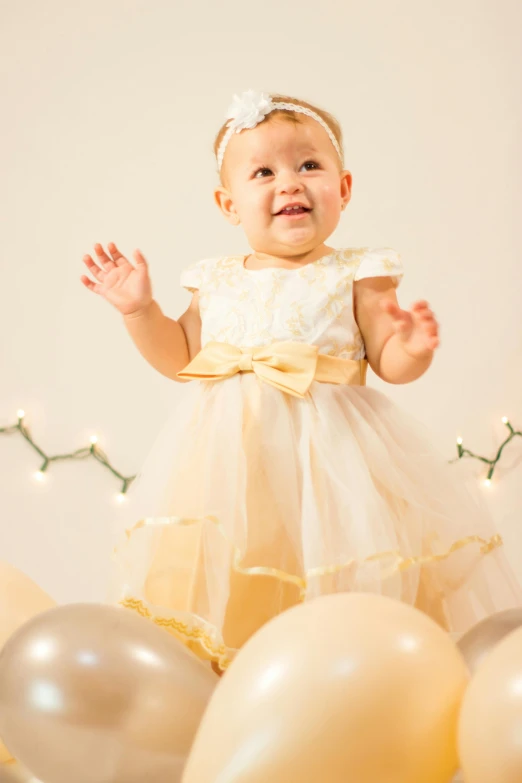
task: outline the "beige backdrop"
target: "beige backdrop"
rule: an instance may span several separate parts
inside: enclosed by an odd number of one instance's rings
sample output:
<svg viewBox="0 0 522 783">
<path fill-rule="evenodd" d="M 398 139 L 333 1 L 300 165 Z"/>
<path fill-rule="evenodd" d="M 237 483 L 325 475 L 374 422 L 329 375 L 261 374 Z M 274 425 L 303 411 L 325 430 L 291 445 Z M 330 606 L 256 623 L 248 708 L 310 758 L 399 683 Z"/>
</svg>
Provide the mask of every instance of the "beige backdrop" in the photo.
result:
<svg viewBox="0 0 522 783">
<path fill-rule="evenodd" d="M 317 102 L 338 116 L 345 132 L 347 166 L 353 173 L 353 198 L 332 241 L 335 246 L 388 245 L 400 250 L 407 270 L 399 297 L 405 306 L 419 296 L 430 300 L 442 326 L 442 346 L 428 375 L 408 387 L 391 387 L 369 379 L 433 429 L 433 442 L 452 459 L 458 433 L 470 448 L 491 455 L 504 437 L 503 414 L 522 429 L 521 232 L 521 6 L 518 0 L 366 0 L 177 2 L 173 0 L 29 1 L 1 4 L 1 111 L 1 426 L 15 421 L 17 408 L 24 408 L 34 438 L 51 455 L 86 446 L 93 432 L 119 471 L 135 473 L 167 415 L 172 384 L 147 366 L 128 339 L 117 312 L 81 285 L 82 257 L 97 242 L 115 241 L 127 253 L 139 246 L 150 261 L 155 295 L 166 312 L 176 318 L 190 298 L 177 284 L 182 267 L 203 257 L 245 251 L 244 236 L 223 221 L 210 198 L 215 179 L 212 142 L 233 93 L 247 88 L 278 91 Z M 60 602 L 104 599 L 113 521 L 119 515 L 118 481 L 94 461 L 54 465 L 42 485 L 32 477 L 41 462 L 20 437 L 0 437 L 0 556 L 25 570 Z M 489 496 L 511 559 L 522 579 L 522 438 L 509 446 Z M 460 466 L 480 477 L 485 470 L 472 462 Z"/>
</svg>

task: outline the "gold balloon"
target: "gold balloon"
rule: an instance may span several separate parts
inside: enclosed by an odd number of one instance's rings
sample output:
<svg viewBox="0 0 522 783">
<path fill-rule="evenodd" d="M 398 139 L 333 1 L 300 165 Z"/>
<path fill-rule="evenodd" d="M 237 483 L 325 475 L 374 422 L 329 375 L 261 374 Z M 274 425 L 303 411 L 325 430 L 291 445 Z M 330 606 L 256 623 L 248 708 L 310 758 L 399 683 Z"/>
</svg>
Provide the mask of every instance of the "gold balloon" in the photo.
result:
<svg viewBox="0 0 522 783">
<path fill-rule="evenodd" d="M 474 783 L 520 783 L 522 779 L 522 745 L 521 741 L 522 711 L 522 627 L 512 632 L 496 645 L 476 670 L 464 697 L 459 722 L 458 742 L 460 758 L 465 780 Z"/>
<path fill-rule="evenodd" d="M 203 718 L 183 776 L 183 783 L 279 783 L 328 781 L 334 783 L 448 783 L 457 769 L 456 734 L 459 707 L 469 678 L 464 661 L 448 634 L 426 615 L 404 603 L 373 594 L 340 594 L 315 599 L 288 610 L 266 624 L 244 645 L 216 689 Z"/>
<path fill-rule="evenodd" d="M 522 626 L 522 608 L 516 608 L 494 614 L 480 622 L 468 631 L 458 642 L 458 646 L 465 659 L 469 669 L 473 673 L 482 661 L 493 649 L 499 642 L 514 630 Z"/>
<path fill-rule="evenodd" d="M 15 631 L 31 618 L 39 613 L 55 606 L 55 601 L 27 576 L 22 572 L 8 563 L 0 562 L 0 649 Z M 0 739 L 0 765 L 13 760 L 8 750 Z"/>
<path fill-rule="evenodd" d="M 175 783 L 180 780 L 183 767 L 201 718 L 218 678 L 206 665 L 172 636 L 149 621 L 126 609 L 104 605 L 77 604 L 59 607 L 38 615 L 21 628 L 6 644 L 0 656 L 0 731 L 13 755 L 47 783 L 145 783 Z"/>
</svg>

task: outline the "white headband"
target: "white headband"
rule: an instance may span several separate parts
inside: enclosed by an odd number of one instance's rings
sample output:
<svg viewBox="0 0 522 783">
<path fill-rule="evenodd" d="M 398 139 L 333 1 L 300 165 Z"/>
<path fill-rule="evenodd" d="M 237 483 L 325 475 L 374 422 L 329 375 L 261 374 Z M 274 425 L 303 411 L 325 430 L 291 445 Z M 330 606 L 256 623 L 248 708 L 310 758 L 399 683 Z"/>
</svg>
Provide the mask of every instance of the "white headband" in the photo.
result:
<svg viewBox="0 0 522 783">
<path fill-rule="evenodd" d="M 249 90 L 238 96 L 234 94 L 234 99 L 227 112 L 226 119 L 231 118 L 227 125 L 227 130 L 220 144 L 217 154 L 218 171 L 221 170 L 224 154 L 228 143 L 234 133 L 238 133 L 243 130 L 253 128 L 264 119 L 270 113 L 275 110 L 287 110 L 305 114 L 318 122 L 326 131 L 343 164 L 343 156 L 338 141 L 328 125 L 315 111 L 297 104 L 282 102 L 272 102 L 271 97 L 264 93 L 257 93 L 253 90 Z"/>
</svg>

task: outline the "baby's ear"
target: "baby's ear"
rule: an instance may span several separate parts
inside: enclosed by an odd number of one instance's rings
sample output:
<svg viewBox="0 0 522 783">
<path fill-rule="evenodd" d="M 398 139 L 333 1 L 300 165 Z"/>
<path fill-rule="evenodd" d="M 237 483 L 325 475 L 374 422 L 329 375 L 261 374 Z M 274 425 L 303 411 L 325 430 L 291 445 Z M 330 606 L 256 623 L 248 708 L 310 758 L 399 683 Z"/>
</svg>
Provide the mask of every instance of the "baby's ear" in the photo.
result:
<svg viewBox="0 0 522 783">
<path fill-rule="evenodd" d="M 347 205 L 351 198 L 352 186 L 352 176 L 351 172 L 347 170 L 340 171 L 340 193 L 342 204 L 342 209 Z"/>
<path fill-rule="evenodd" d="M 239 225 L 240 221 L 230 192 L 224 186 L 218 186 L 214 192 L 214 198 L 217 205 L 224 216 L 232 225 Z"/>
</svg>

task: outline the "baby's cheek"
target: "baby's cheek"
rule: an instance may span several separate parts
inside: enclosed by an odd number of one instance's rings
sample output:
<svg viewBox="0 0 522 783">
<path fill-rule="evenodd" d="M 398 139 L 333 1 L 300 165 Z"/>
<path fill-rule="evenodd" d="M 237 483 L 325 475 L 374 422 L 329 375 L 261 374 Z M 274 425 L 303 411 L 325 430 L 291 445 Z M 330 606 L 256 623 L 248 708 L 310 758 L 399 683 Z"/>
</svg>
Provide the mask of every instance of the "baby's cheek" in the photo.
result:
<svg viewBox="0 0 522 783">
<path fill-rule="evenodd" d="M 340 199 L 339 186 L 336 187 L 332 184 L 326 184 L 321 188 L 320 195 L 321 201 L 324 207 L 328 209 L 338 209 L 340 204 Z"/>
<path fill-rule="evenodd" d="M 266 206 L 261 199 L 253 197 L 247 194 L 236 202 L 236 207 L 241 221 L 246 228 L 248 226 L 254 228 L 260 223 L 266 210 Z"/>
<path fill-rule="evenodd" d="M 333 220 L 337 220 L 340 212 L 340 195 L 338 187 L 334 187 L 333 185 L 327 185 L 322 188 L 319 197 L 323 217 L 332 219 Z"/>
</svg>

